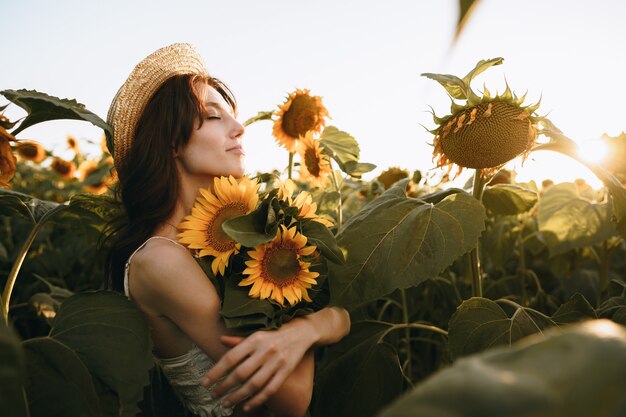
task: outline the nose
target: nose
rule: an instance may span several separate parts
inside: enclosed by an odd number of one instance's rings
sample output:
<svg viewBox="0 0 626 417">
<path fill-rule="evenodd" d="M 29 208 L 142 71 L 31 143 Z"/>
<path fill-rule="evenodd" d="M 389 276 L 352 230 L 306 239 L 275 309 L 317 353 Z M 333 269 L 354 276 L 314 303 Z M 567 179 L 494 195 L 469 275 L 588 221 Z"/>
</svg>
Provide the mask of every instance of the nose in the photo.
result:
<svg viewBox="0 0 626 417">
<path fill-rule="evenodd" d="M 234 139 L 241 139 L 245 131 L 245 128 L 242 123 L 240 123 L 237 119 L 233 117 L 232 119 L 233 123 L 231 133 L 231 137 Z"/>
</svg>

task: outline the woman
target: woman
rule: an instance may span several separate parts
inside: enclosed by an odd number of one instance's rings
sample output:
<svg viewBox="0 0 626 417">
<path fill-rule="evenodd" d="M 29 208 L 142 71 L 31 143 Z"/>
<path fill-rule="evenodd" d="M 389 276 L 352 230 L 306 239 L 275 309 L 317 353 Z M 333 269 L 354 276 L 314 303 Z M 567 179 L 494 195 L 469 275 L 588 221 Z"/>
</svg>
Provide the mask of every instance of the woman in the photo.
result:
<svg viewBox="0 0 626 417">
<path fill-rule="evenodd" d="M 246 338 L 236 337 L 226 328 L 219 314 L 220 300 L 216 291 L 189 251 L 177 242 L 177 225 L 190 211 L 200 187 L 211 187 L 214 177 L 232 175 L 240 178 L 244 173 L 242 139 L 245 128 L 237 121 L 235 100 L 226 86 L 208 74 L 198 53 L 189 44 L 174 44 L 156 51 L 137 65 L 114 99 L 107 118 L 114 131 L 112 143 L 119 180 L 118 194 L 125 211 L 124 225 L 117 228 L 109 256 L 107 276 L 113 289 L 123 290 L 144 313 L 150 326 L 155 356 L 176 392 L 189 410 L 201 416 L 244 415 L 260 415 L 267 410 L 281 416 L 303 416 L 309 406 L 313 382 L 313 346 L 335 343 L 348 333 L 350 324 L 348 313 L 341 308 L 326 308 L 304 317 L 294 319 L 277 330 L 257 332 Z"/>
</svg>

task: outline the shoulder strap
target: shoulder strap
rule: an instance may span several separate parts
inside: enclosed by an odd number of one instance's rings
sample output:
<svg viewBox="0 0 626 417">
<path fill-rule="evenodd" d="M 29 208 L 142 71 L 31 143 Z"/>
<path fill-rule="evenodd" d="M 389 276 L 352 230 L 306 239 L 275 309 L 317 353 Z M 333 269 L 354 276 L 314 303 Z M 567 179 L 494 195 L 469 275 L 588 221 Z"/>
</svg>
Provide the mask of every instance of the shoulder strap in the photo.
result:
<svg viewBox="0 0 626 417">
<path fill-rule="evenodd" d="M 130 263 L 134 255 L 139 251 L 152 239 L 162 239 L 167 240 L 185 249 L 187 249 L 183 245 L 176 241 L 167 237 L 161 236 L 152 236 L 143 243 L 131 254 L 126 262 L 125 266 L 124 277 L 124 292 L 126 296 L 130 299 L 129 286 L 128 284 Z"/>
</svg>

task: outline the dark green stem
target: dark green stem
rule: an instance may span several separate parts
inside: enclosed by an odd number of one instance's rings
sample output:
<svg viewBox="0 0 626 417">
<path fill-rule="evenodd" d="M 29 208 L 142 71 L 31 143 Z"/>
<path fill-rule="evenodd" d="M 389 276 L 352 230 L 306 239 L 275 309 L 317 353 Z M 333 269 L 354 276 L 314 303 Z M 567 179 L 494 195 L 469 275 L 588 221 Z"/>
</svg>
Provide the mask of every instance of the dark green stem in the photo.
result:
<svg viewBox="0 0 626 417">
<path fill-rule="evenodd" d="M 409 381 L 412 383 L 412 374 L 413 376 L 412 367 L 411 342 L 411 337 L 410 330 L 407 326 L 405 329 L 405 338 L 407 346 L 407 373 Z M 409 324 L 409 317 L 408 306 L 405 289 L 401 289 L 402 310 L 403 314 L 403 320 L 404 324 Z"/>
<path fill-rule="evenodd" d="M 470 260 L 472 275 L 472 295 L 475 297 L 482 297 L 483 295 L 482 280 L 480 268 L 479 253 L 478 251 L 479 245 L 470 252 Z M 473 197 L 481 202 L 483 193 L 486 183 L 485 179 L 483 178 L 479 169 L 476 169 L 474 174 L 473 191 Z"/>
<path fill-rule="evenodd" d="M 289 152 L 288 169 L 288 178 L 291 179 L 292 179 L 293 164 L 294 154 L 295 153 Z"/>
<path fill-rule="evenodd" d="M 341 188 L 338 181 L 335 170 L 332 163 L 332 160 L 329 160 L 332 175 L 332 179 L 335 189 L 339 195 L 338 205 L 337 209 L 337 213 L 338 229 L 341 229 L 342 225 L 342 201 Z"/>
</svg>

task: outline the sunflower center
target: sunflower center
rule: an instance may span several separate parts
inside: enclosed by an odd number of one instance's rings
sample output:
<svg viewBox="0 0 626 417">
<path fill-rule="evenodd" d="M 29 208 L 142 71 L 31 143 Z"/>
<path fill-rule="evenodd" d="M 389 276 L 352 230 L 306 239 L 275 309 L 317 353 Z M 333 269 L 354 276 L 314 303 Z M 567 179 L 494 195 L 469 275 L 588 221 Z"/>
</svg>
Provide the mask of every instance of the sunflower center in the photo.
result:
<svg viewBox="0 0 626 417">
<path fill-rule="evenodd" d="M 37 147 L 31 144 L 23 144 L 19 146 L 19 153 L 22 157 L 26 158 L 30 158 L 33 159 L 37 157 L 38 153 Z"/>
<path fill-rule="evenodd" d="M 53 162 L 52 167 L 54 171 L 61 175 L 68 175 L 71 173 L 72 169 L 71 165 L 68 163 L 64 161 L 57 160 Z"/>
<path fill-rule="evenodd" d="M 276 285 L 281 287 L 287 285 L 295 279 L 300 271 L 300 264 L 297 255 L 297 248 L 286 245 L 267 249 L 263 264 L 263 274 L 264 278 L 271 281 Z"/>
<path fill-rule="evenodd" d="M 226 234 L 222 229 L 222 224 L 228 219 L 246 214 L 246 207 L 244 203 L 240 202 L 231 202 L 221 207 L 214 217 L 212 222 L 208 225 L 207 232 L 207 240 L 209 245 L 218 251 L 223 252 L 233 249 L 236 245 L 236 241 Z"/>
<path fill-rule="evenodd" d="M 318 178 L 320 174 L 320 159 L 317 154 L 314 148 L 310 148 L 305 151 L 304 156 L 304 162 L 307 169 L 310 174 Z"/>
<path fill-rule="evenodd" d="M 290 136 L 296 138 L 304 134 L 310 130 L 314 129 L 318 119 L 318 108 L 315 99 L 307 95 L 299 95 L 294 98 L 289 110 L 287 110 L 283 116 L 283 130 Z"/>
</svg>

